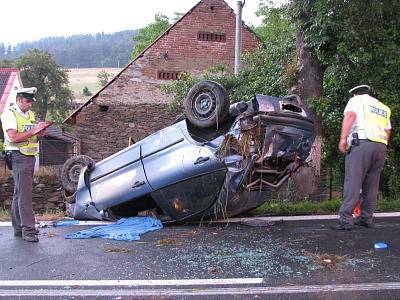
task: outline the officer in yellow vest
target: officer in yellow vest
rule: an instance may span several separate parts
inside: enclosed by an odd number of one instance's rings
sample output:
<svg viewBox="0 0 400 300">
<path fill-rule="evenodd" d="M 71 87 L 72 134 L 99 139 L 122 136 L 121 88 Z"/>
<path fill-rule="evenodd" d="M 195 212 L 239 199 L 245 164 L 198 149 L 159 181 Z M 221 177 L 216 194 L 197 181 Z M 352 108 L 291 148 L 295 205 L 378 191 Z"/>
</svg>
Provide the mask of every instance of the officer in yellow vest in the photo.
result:
<svg viewBox="0 0 400 300">
<path fill-rule="evenodd" d="M 361 85 L 353 88 L 349 91 L 353 96 L 348 102 L 344 111 L 344 116 L 339 144 L 338 146 L 341 153 L 346 153 L 345 162 L 345 178 L 343 192 L 343 203 L 339 211 L 339 223 L 331 228 L 338 230 L 352 230 L 354 224 L 369 228 L 373 228 L 373 214 L 376 206 L 380 175 L 383 168 L 386 157 L 386 150 L 390 135 L 391 126 L 390 119 L 391 109 L 373 97 L 369 95 L 371 88 L 367 85 Z M 352 213 L 354 209 L 356 202 L 360 195 L 361 189 L 361 212 L 360 217 L 353 222 Z"/>
<path fill-rule="evenodd" d="M 12 167 L 12 173 L 14 181 L 14 192 L 11 210 L 12 222 L 14 230 L 14 236 L 18 237 L 22 236 L 25 241 L 32 242 L 38 242 L 38 231 L 35 227 L 35 219 L 33 211 L 32 200 L 33 176 L 35 161 L 35 156 L 38 152 L 37 141 L 37 136 L 44 135 L 46 123 L 44 122 L 35 123 L 34 115 L 31 109 L 37 89 L 34 87 L 30 88 L 24 88 L 17 91 L 16 103 L 3 113 L 1 116 L 2 125 L 4 133 L 4 143 L 6 152 L 11 159 Z"/>
</svg>

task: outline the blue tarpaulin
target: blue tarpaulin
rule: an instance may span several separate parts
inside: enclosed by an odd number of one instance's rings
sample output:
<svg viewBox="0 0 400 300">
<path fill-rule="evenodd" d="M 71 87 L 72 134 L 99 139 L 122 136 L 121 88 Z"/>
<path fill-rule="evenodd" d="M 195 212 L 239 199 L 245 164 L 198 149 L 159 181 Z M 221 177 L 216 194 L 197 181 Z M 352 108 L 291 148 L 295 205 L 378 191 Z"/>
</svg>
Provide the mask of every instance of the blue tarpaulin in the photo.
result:
<svg viewBox="0 0 400 300">
<path fill-rule="evenodd" d="M 129 218 L 123 218 L 119 220 L 114 224 L 96 227 L 89 229 L 64 235 L 64 238 L 69 239 L 79 239 L 94 238 L 96 237 L 110 239 L 125 241 L 130 241 L 139 240 L 141 234 L 152 231 L 157 230 L 162 228 L 163 226 L 160 220 L 150 217 L 131 217 Z"/>
</svg>

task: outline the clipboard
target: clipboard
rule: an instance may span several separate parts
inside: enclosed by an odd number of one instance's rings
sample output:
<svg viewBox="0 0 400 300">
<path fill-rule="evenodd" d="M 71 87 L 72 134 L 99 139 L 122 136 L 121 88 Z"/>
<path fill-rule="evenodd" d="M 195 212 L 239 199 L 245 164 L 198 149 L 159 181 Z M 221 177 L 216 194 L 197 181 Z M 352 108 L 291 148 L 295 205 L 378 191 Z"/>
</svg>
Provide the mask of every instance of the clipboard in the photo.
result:
<svg viewBox="0 0 400 300">
<path fill-rule="evenodd" d="M 47 123 L 43 129 L 34 131 L 34 134 L 38 134 L 38 133 L 43 131 L 47 128 L 55 123 L 54 121 L 48 121 L 50 122 L 45 122 Z"/>
</svg>

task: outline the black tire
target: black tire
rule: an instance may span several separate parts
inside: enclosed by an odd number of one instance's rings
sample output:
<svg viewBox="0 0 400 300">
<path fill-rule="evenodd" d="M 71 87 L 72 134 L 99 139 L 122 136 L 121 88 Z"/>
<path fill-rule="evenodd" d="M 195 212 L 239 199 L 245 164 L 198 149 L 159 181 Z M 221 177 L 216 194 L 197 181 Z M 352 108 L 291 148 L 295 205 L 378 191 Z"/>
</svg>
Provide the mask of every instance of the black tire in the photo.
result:
<svg viewBox="0 0 400 300">
<path fill-rule="evenodd" d="M 64 190 L 62 192 L 63 199 L 64 199 L 66 203 L 72 204 L 76 202 L 76 194 L 74 193 L 71 194 Z"/>
<path fill-rule="evenodd" d="M 67 160 L 64 164 L 62 168 L 61 175 L 61 182 L 63 187 L 65 191 L 73 195 L 76 191 L 80 173 L 83 168 L 90 165 L 94 165 L 94 160 L 87 156 L 83 155 L 79 155 L 71 158 Z"/>
<path fill-rule="evenodd" d="M 223 123 L 228 115 L 230 103 L 228 94 L 224 87 L 216 82 L 207 80 L 195 84 L 190 90 L 185 100 L 184 107 L 185 114 L 190 123 L 200 128 L 218 127 L 219 124 Z"/>
</svg>

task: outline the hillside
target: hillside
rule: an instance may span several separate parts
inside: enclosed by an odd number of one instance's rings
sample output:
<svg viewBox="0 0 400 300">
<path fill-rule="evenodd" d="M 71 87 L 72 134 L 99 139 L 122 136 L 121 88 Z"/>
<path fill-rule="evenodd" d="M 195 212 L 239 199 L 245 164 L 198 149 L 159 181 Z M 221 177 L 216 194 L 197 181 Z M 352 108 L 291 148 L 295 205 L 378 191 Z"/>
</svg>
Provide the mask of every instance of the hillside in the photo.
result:
<svg viewBox="0 0 400 300">
<path fill-rule="evenodd" d="M 25 42 L 17 44 L 15 47 L 7 46 L 3 43 L 0 43 L 0 60 L 14 60 L 30 49 L 35 48 L 49 52 L 54 56 L 58 64 L 66 68 L 100 68 L 111 67 L 116 68 L 125 66 L 130 60 L 132 48 L 134 47 L 133 37 L 139 30 L 127 30 L 110 34 L 100 33 L 93 35 L 88 34 L 84 35 L 75 35 L 68 37 L 48 37 L 32 42 Z"/>
</svg>

